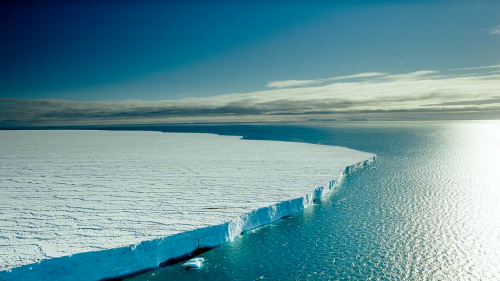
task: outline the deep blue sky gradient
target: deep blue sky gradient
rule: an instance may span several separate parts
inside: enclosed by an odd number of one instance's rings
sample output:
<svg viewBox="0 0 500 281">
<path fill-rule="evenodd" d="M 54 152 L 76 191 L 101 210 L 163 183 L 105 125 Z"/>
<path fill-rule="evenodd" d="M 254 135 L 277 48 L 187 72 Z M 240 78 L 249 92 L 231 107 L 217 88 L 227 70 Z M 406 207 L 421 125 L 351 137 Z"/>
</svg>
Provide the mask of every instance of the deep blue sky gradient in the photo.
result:
<svg viewBox="0 0 500 281">
<path fill-rule="evenodd" d="M 140 99 L 147 100 L 177 99 L 184 97 L 206 97 L 220 94 L 241 93 L 263 90 L 268 81 L 295 79 L 314 79 L 368 72 L 402 73 L 421 70 L 438 70 L 500 64 L 500 36 L 491 36 L 488 29 L 500 25 L 500 1 L 471 1 L 459 0 L 455 1 L 314 1 L 310 2 L 250 1 L 191 1 L 180 3 L 147 1 L 143 3 L 112 1 L 95 1 L 70 3 L 46 2 L 42 4 L 5 2 L 0 5 L 0 97 L 31 99 L 106 100 Z"/>
</svg>

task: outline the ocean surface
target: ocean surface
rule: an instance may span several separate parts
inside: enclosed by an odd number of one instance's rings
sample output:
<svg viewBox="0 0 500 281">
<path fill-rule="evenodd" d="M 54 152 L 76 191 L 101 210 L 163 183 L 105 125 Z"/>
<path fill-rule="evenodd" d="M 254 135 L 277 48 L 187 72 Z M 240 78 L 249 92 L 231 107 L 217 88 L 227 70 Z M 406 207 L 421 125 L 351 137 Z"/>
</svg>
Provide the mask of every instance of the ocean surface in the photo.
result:
<svg viewBox="0 0 500 281">
<path fill-rule="evenodd" d="M 156 280 L 500 280 L 500 121 L 458 121 L 454 122 L 397 122 L 377 123 L 363 122 L 302 124 L 298 125 L 178 126 L 150 128 L 173 132 L 204 132 L 244 136 L 249 139 L 296 141 L 341 146 L 377 154 L 376 162 L 346 177 L 342 185 L 330 196 L 318 202 L 303 212 L 247 233 L 224 245 L 199 255 L 205 259 L 204 266 L 198 270 L 185 270 L 181 263 L 131 277 L 133 281 Z"/>
</svg>

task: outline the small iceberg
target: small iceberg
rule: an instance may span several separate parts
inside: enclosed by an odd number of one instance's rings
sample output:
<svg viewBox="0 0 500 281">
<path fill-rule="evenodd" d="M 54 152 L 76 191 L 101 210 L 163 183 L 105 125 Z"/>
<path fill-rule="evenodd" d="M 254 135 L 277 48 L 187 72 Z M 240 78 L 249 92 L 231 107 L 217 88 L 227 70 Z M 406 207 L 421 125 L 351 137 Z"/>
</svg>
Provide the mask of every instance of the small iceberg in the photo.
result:
<svg viewBox="0 0 500 281">
<path fill-rule="evenodd" d="M 195 258 L 190 260 L 184 264 L 187 270 L 188 269 L 199 269 L 201 267 L 204 260 L 203 258 Z"/>
</svg>

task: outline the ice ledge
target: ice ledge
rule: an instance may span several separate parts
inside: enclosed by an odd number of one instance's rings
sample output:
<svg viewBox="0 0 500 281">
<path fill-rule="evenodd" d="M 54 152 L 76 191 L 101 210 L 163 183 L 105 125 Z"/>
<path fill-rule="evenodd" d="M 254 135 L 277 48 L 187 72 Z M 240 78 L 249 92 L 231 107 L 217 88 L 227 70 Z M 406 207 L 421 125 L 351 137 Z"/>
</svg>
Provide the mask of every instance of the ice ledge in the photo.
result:
<svg viewBox="0 0 500 281">
<path fill-rule="evenodd" d="M 331 181 L 326 185 L 318 188 L 302 197 L 285 201 L 266 207 L 261 208 L 239 216 L 224 224 L 198 229 L 148 241 L 142 241 L 140 244 L 93 252 L 87 252 L 51 259 L 44 260 L 40 262 L 6 270 L 0 272 L 0 281 L 20 281 L 24 280 L 41 281 L 49 281 L 56 280 L 67 281 L 99 280 L 112 279 L 155 268 L 181 257 L 187 257 L 196 250 L 202 248 L 213 248 L 229 242 L 242 233 L 273 222 L 285 217 L 295 214 L 304 210 L 315 200 L 327 195 L 338 186 L 344 176 L 374 161 L 375 155 L 367 160 L 349 166 L 335 179 Z"/>
</svg>

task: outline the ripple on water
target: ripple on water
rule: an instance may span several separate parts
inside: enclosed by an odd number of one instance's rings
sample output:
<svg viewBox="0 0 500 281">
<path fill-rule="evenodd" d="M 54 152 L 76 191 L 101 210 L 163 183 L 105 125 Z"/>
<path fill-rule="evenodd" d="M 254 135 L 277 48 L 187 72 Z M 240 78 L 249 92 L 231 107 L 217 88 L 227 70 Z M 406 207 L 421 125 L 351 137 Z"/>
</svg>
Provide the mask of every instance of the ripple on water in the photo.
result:
<svg viewBox="0 0 500 281">
<path fill-rule="evenodd" d="M 378 158 L 371 166 L 348 177 L 336 193 L 299 214 L 239 237 L 235 241 L 203 254 L 207 264 L 202 271 L 186 272 L 176 265 L 131 278 L 131 280 L 257 280 L 261 278 L 270 280 L 500 280 L 500 159 L 500 122 L 472 122 L 414 123 L 339 125 L 297 128 L 283 126 L 273 129 L 302 140 L 345 146 L 378 154 Z M 244 134 L 251 136 L 253 132 L 262 137 L 266 128 L 248 127 Z M 287 140 L 286 137 L 274 136 L 268 131 L 268 138 Z"/>
</svg>

